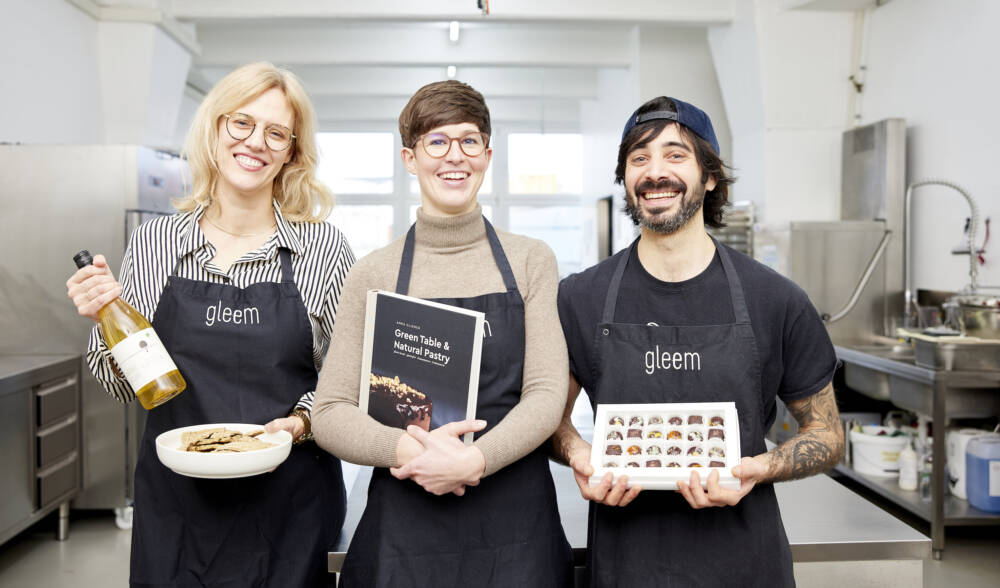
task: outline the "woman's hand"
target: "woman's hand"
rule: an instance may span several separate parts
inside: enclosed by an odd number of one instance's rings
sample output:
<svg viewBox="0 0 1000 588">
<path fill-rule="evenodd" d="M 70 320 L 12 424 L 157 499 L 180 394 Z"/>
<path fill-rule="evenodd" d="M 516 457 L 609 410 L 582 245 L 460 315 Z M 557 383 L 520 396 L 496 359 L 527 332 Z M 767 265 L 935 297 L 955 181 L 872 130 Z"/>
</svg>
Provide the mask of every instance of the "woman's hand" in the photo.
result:
<svg viewBox="0 0 1000 588">
<path fill-rule="evenodd" d="M 272 420 L 263 427 L 267 433 L 274 433 L 280 430 L 284 430 L 291 434 L 293 440 L 298 439 L 305 431 L 305 425 L 303 420 L 298 416 L 290 416 Z"/>
<path fill-rule="evenodd" d="M 67 281 L 68 296 L 76 306 L 79 314 L 98 322 L 98 311 L 119 296 L 122 291 L 121 285 L 114 277 L 108 265 L 104 256 L 99 254 L 94 256 L 92 264 L 79 269 Z"/>
<path fill-rule="evenodd" d="M 414 425 L 407 428 L 407 434 L 424 447 L 423 452 L 399 467 L 391 468 L 390 472 L 398 479 L 412 479 L 427 491 L 436 495 L 454 493 L 460 496 L 464 494 L 465 486 L 477 486 L 485 470 L 485 457 L 477 447 L 464 445 L 460 437 L 466 433 L 481 431 L 487 424 L 481 420 L 467 420 L 449 423 L 440 427 L 429 433 Z"/>
</svg>

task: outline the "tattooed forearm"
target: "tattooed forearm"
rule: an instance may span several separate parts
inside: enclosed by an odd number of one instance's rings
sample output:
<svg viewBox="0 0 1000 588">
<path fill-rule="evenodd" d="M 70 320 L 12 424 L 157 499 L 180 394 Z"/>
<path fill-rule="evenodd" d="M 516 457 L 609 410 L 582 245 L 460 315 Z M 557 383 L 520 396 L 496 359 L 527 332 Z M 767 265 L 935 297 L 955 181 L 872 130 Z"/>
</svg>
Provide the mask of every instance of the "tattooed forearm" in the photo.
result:
<svg viewBox="0 0 1000 588">
<path fill-rule="evenodd" d="M 843 430 L 836 404 L 831 384 L 812 397 L 790 402 L 786 405 L 800 426 L 797 434 L 768 453 L 769 463 L 768 479 L 774 482 L 801 478 L 824 471 L 837 463 L 841 458 L 844 443 Z"/>
</svg>

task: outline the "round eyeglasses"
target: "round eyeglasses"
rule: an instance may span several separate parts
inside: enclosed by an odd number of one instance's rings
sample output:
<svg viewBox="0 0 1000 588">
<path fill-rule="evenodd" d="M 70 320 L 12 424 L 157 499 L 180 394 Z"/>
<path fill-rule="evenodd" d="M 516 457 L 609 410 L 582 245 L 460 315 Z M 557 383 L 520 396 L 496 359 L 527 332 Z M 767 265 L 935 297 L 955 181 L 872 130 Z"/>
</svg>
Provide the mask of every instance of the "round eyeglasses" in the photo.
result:
<svg viewBox="0 0 1000 588">
<path fill-rule="evenodd" d="M 452 142 L 457 141 L 461 152 L 469 157 L 476 157 L 485 152 L 489 142 L 489 136 L 482 132 L 471 132 L 459 137 L 451 137 L 442 133 L 431 133 L 421 136 L 418 140 L 427 155 L 433 158 L 442 158 L 450 151 Z"/>
<path fill-rule="evenodd" d="M 224 114 L 227 120 L 226 127 L 229 136 L 238 141 L 244 141 L 252 135 L 256 127 L 256 121 L 252 116 L 241 113 Z M 289 128 L 280 125 L 272 124 L 264 128 L 264 141 L 268 148 L 274 151 L 282 151 L 288 149 L 292 142 L 296 137 Z"/>
</svg>

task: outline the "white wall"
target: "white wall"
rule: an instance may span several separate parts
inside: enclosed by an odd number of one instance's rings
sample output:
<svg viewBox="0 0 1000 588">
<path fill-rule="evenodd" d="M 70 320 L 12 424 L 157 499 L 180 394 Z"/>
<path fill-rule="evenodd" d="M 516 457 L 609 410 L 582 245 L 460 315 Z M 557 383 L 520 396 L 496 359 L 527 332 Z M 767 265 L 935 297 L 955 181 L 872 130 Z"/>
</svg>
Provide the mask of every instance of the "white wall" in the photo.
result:
<svg viewBox="0 0 1000 588">
<path fill-rule="evenodd" d="M 850 12 L 785 11 L 777 0 L 755 0 L 735 3 L 736 17 L 730 26 L 711 28 L 708 36 L 732 130 L 733 164 L 739 179 L 732 189 L 734 198 L 755 201 L 761 221 L 773 223 L 795 220 L 836 220 L 839 216 L 841 135 L 847 124 L 848 101 L 851 91 L 849 77 L 853 16 Z"/>
<path fill-rule="evenodd" d="M 0 65 L 6 91 L 0 99 L 0 141 L 30 144 L 78 144 L 129 143 L 177 149 L 175 133 L 191 57 L 189 53 L 154 24 L 97 21 L 65 0 L 4 1 L 4 18 L 0 19 L 0 36 L 4 50 L 0 52 Z"/>
<path fill-rule="evenodd" d="M 98 25 L 92 18 L 63 0 L 3 1 L 3 16 L 0 20 L 0 37 L 4 49 L 0 53 L 0 66 L 5 90 L 0 98 L 0 142 L 41 143 L 98 143 L 103 141 L 103 118 L 100 103 Z"/>
<path fill-rule="evenodd" d="M 932 0 L 892 1 L 871 12 L 868 36 L 867 79 L 861 103 L 861 113 L 864 123 L 890 117 L 904 117 L 907 121 L 907 182 L 929 177 L 944 178 L 964 186 L 978 202 L 981 215 L 1000 221 L 1000 177 L 996 172 L 1000 123 L 996 97 L 1000 92 L 1000 79 L 995 75 L 1000 47 L 996 26 L 1000 21 L 1000 3 L 993 0 L 962 0 L 945 4 Z M 914 285 L 919 288 L 956 291 L 968 283 L 968 257 L 949 254 L 959 240 L 968 209 L 962 196 L 946 187 L 917 188 L 913 199 Z M 980 284 L 1000 286 L 1000 227 L 994 222 L 994 234 L 986 251 L 987 264 L 980 269 Z"/>
</svg>

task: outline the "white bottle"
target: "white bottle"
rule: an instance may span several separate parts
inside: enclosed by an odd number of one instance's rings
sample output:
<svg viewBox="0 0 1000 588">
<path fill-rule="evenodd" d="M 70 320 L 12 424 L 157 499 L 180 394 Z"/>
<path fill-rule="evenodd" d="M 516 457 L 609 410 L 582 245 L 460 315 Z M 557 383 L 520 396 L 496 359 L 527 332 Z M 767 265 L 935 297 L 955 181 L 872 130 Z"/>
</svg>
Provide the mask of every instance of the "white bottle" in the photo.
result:
<svg viewBox="0 0 1000 588">
<path fill-rule="evenodd" d="M 911 438 L 899 454 L 898 462 L 899 466 L 899 478 L 898 483 L 901 490 L 914 491 L 918 489 L 917 460 L 917 454 L 913 447 Z"/>
</svg>

